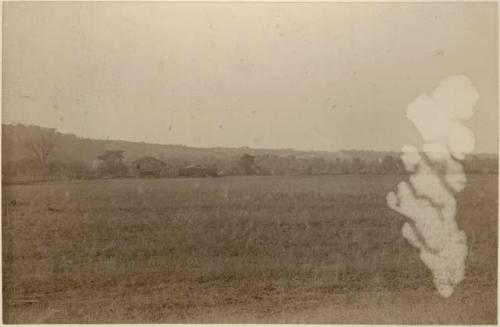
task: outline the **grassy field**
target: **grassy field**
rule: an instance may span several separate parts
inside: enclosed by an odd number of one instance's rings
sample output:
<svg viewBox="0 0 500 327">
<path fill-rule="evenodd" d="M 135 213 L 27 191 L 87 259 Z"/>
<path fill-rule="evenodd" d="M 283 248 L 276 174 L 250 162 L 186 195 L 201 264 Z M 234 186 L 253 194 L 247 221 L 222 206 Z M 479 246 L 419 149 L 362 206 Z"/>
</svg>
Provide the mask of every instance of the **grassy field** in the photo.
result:
<svg viewBox="0 0 500 327">
<path fill-rule="evenodd" d="M 400 232 L 404 219 L 386 206 L 385 195 L 404 177 L 395 176 L 239 177 L 208 179 L 144 179 L 59 182 L 35 185 L 3 186 L 3 268 L 4 322 L 9 323 L 366 323 L 450 323 L 475 324 L 496 322 L 497 218 L 497 176 L 470 176 L 466 190 L 459 195 L 458 222 L 467 234 L 470 249 L 465 279 L 450 299 L 442 299 L 434 290 L 430 273 L 419 259 L 417 251 L 404 240 Z"/>
</svg>

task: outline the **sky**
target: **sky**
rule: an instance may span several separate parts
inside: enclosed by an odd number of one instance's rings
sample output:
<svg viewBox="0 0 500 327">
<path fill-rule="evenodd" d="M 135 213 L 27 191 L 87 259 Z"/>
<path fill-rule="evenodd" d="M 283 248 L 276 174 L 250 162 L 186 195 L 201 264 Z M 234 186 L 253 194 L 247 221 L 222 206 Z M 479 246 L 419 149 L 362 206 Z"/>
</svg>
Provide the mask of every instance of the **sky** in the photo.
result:
<svg viewBox="0 0 500 327">
<path fill-rule="evenodd" d="M 3 2 L 3 122 L 42 125 L 84 137 L 206 147 L 221 146 L 227 147 L 286 148 L 333 151 L 346 149 L 399 151 L 406 143 L 421 144 L 419 133 L 406 115 L 406 107 L 419 95 L 432 92 L 444 78 L 454 75 L 466 75 L 478 90 L 479 98 L 473 118 L 466 123 L 476 136 L 476 152 L 498 152 L 497 22 L 496 3 L 249 3 L 214 2 L 210 3 L 108 2 Z"/>
</svg>

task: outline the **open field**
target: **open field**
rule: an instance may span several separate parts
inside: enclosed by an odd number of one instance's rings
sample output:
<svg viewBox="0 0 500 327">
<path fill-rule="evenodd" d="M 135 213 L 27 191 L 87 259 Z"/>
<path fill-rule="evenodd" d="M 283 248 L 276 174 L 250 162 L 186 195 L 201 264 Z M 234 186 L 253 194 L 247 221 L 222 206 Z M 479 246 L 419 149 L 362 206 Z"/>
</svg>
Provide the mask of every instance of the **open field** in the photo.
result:
<svg viewBox="0 0 500 327">
<path fill-rule="evenodd" d="M 4 322 L 9 323 L 223 323 L 450 323 L 473 324 L 496 323 L 497 212 L 497 175 L 470 176 L 466 190 L 459 195 L 458 222 L 468 235 L 469 249 L 465 279 L 450 299 L 442 299 L 434 289 L 430 274 L 418 257 L 418 253 L 401 236 L 402 217 L 385 206 L 385 195 L 404 177 L 396 176 L 237 177 L 212 179 L 152 179 L 108 180 L 3 186 L 3 258 Z"/>
</svg>

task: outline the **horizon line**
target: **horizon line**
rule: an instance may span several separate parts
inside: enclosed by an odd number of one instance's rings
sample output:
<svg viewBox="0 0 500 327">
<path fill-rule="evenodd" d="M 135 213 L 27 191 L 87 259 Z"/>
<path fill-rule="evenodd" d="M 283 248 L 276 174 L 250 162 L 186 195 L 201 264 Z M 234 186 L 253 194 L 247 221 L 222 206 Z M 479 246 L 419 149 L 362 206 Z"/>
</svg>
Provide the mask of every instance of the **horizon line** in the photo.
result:
<svg viewBox="0 0 500 327">
<path fill-rule="evenodd" d="M 382 150 L 378 149 L 359 149 L 347 148 L 335 150 L 309 149 L 301 149 L 290 147 L 271 147 L 257 148 L 246 145 L 236 146 L 200 146 L 177 143 L 159 143 L 135 140 L 130 140 L 122 139 L 85 137 L 71 132 L 63 132 L 54 127 L 45 126 L 33 124 L 27 124 L 18 122 L 14 123 L 6 123 L 2 121 L 2 126 L 13 126 L 36 127 L 49 129 L 53 129 L 58 133 L 64 135 L 70 135 L 82 139 L 97 141 L 119 142 L 138 143 L 160 146 L 176 146 L 197 149 L 202 149 L 206 150 L 215 149 L 246 149 L 258 151 L 263 151 L 267 150 L 276 151 L 312 152 L 319 153 L 329 153 L 352 152 L 363 152 L 396 153 L 402 153 L 402 150 L 390 150 L 386 149 Z M 493 155 L 498 156 L 498 152 L 477 152 L 473 151 L 470 155 Z"/>
</svg>

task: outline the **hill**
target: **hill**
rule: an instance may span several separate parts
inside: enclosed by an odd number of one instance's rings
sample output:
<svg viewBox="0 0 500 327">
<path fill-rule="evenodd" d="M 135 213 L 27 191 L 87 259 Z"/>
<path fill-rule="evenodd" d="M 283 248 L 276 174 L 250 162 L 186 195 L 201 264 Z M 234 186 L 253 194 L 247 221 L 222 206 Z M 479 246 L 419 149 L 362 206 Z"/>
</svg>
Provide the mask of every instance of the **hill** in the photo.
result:
<svg viewBox="0 0 500 327">
<path fill-rule="evenodd" d="M 148 172 L 158 177 L 162 175 L 174 176 L 209 175 L 314 175 L 357 174 L 371 175 L 386 174 L 405 174 L 405 169 L 398 152 L 344 150 L 335 152 L 321 151 L 303 151 L 291 149 L 259 149 L 246 147 L 232 148 L 215 147 L 211 148 L 203 148 L 172 144 L 155 144 L 114 140 L 103 140 L 84 138 L 71 134 L 60 133 L 53 129 L 42 128 L 38 126 L 10 125 L 3 125 L 2 134 L 2 174 L 5 181 L 16 182 L 68 178 L 105 178 L 135 176 L 143 174 L 145 169 L 131 163 L 140 158 L 147 157 L 149 162 L 159 159 L 165 164 L 165 169 L 158 169 L 153 163 Z M 498 156 L 491 154 L 469 155 L 464 163 L 465 172 L 473 174 L 498 173 Z"/>
<path fill-rule="evenodd" d="M 209 158 L 223 160 L 239 157 L 245 153 L 255 156 L 267 155 L 271 156 L 303 158 L 303 159 L 322 158 L 328 161 L 333 161 L 337 159 L 351 159 L 355 157 L 365 160 L 372 160 L 388 155 L 398 155 L 394 152 L 344 150 L 338 152 L 318 151 L 305 151 L 290 149 L 264 149 L 244 147 L 234 148 L 225 148 L 221 147 L 207 148 L 192 147 L 175 144 L 155 144 L 140 142 L 134 142 L 118 140 L 104 140 L 79 137 L 73 134 L 58 133 L 58 139 L 54 157 L 64 162 L 73 161 L 91 162 L 104 152 L 108 150 L 123 150 L 126 161 L 132 161 L 144 156 L 150 156 L 165 160 L 174 159 L 189 161 L 199 161 Z M 30 156 L 24 145 L 27 139 L 41 127 L 35 126 L 2 124 L 2 141 L 4 160 L 16 161 Z"/>
</svg>

